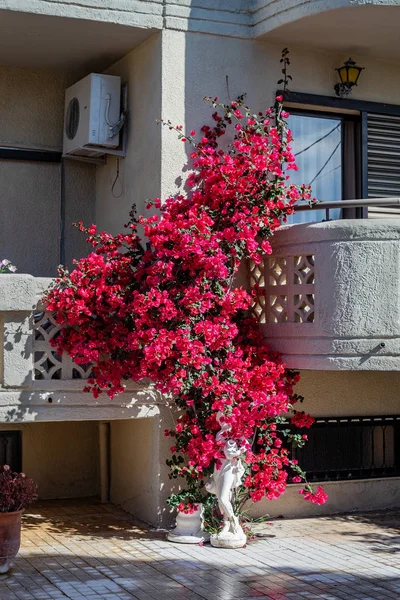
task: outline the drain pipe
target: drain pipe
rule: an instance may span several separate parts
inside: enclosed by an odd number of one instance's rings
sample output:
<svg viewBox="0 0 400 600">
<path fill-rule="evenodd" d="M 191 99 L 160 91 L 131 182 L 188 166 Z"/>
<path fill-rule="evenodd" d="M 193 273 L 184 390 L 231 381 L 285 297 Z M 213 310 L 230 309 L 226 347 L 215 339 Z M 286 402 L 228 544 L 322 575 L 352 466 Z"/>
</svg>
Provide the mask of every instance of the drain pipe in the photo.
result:
<svg viewBox="0 0 400 600">
<path fill-rule="evenodd" d="M 102 503 L 106 503 L 110 502 L 110 422 L 99 422 L 99 448 L 100 470 L 100 499 Z"/>
</svg>

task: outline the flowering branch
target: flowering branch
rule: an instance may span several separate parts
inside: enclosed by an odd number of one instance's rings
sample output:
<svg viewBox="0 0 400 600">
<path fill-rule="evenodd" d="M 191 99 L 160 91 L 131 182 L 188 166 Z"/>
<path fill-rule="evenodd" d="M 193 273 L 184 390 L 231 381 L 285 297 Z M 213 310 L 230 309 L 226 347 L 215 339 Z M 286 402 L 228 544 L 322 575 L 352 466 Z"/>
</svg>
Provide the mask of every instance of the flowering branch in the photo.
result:
<svg viewBox="0 0 400 600">
<path fill-rule="evenodd" d="M 271 254 L 269 238 L 292 211 L 296 201 L 311 199 L 311 188 L 289 183 L 289 170 L 297 168 L 290 144 L 292 137 L 287 125 L 281 97 L 277 98 L 275 107 L 255 114 L 245 104 L 245 96 L 224 105 L 216 98 L 208 99 L 213 109 L 213 126 L 203 125 L 199 138 L 194 130 L 186 137 L 181 127 L 164 123 L 192 146 L 188 193 L 153 202 L 161 213 L 137 219 L 132 215 L 128 227 L 129 233 L 113 236 L 90 227 L 86 231 L 94 250 L 89 256 L 76 262 L 74 272 L 62 270 L 56 284 L 47 295 L 47 309 L 56 313 L 56 320 L 64 327 L 54 342 L 59 352 L 66 351 L 76 363 L 95 364 L 86 389 L 96 396 L 105 391 L 111 398 L 124 391 L 125 380 L 151 379 L 160 391 L 174 397 L 178 415 L 175 427 L 165 432 L 171 439 L 170 477 L 185 479 L 187 489 L 170 498 L 171 504 L 180 505 L 184 496 L 190 504 L 205 498 L 204 482 L 223 458 L 222 443 L 215 437 L 220 428 L 216 414 L 221 411 L 234 441 L 250 440 L 244 456 L 247 472 L 244 482 L 245 495 L 254 501 L 277 498 L 284 492 L 290 470 L 303 482 L 305 475 L 290 456 L 289 445 L 305 443 L 303 436 L 292 433 L 285 416 L 299 399 L 292 389 L 300 376 L 287 369 L 263 341 L 257 322 L 250 312 L 252 296 L 243 289 L 231 285 L 242 261 L 260 262 L 264 254 Z M 307 486 L 303 491 L 305 499 L 321 503 L 326 499 L 322 492 L 314 494 Z M 221 148 L 220 141 L 229 129 L 234 139 L 227 150 Z M 309 417 L 292 417 L 292 427 L 309 426 Z M 148 242 L 144 251 L 137 233 L 137 224 L 142 225 Z"/>
</svg>

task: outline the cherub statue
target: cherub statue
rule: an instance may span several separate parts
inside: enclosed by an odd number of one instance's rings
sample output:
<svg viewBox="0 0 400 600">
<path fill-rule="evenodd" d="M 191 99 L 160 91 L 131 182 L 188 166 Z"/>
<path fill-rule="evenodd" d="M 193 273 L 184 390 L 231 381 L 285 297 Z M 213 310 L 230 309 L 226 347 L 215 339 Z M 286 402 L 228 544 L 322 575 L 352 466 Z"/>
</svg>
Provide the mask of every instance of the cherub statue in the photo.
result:
<svg viewBox="0 0 400 600">
<path fill-rule="evenodd" d="M 229 432 L 231 429 L 231 425 L 220 419 L 223 415 L 220 411 L 217 415 L 217 420 L 221 426 L 221 428 L 216 437 L 217 441 L 224 441 L 225 443 L 223 450 L 225 456 L 219 469 L 216 466 L 210 480 L 206 485 L 207 492 L 217 495 L 218 504 L 224 519 L 224 523 L 222 531 L 215 535 L 211 536 L 211 544 L 215 546 L 229 548 L 236 548 L 244 546 L 246 542 L 246 537 L 232 506 L 232 491 L 240 486 L 245 470 L 239 457 L 246 451 L 248 444 L 245 439 L 240 447 L 235 440 L 229 439 Z"/>
</svg>

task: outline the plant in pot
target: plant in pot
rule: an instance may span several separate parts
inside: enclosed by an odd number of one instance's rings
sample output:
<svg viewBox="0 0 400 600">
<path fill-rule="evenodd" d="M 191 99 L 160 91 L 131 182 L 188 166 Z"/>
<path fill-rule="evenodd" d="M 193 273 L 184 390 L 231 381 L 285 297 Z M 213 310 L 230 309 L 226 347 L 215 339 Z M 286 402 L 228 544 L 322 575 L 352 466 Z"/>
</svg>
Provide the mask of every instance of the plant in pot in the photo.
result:
<svg viewBox="0 0 400 600">
<path fill-rule="evenodd" d="M 207 508 L 210 501 L 214 501 L 210 494 L 203 494 L 200 488 L 194 488 L 187 490 L 182 490 L 171 495 L 168 500 L 168 504 L 177 509 L 176 527 L 170 531 L 167 535 L 168 540 L 180 543 L 203 543 L 209 541 L 209 535 L 204 529 L 204 513 Z"/>
<path fill-rule="evenodd" d="M 24 473 L 17 473 L 12 471 L 8 465 L 4 465 L 0 467 L 0 574 L 7 573 L 10 567 L 10 563 L 14 559 L 18 552 L 20 547 L 21 529 L 21 517 L 24 509 L 33 503 L 37 498 L 37 487 L 35 483 L 32 479 L 26 477 Z"/>
<path fill-rule="evenodd" d="M 0 274 L 5 274 L 14 273 L 18 270 L 17 269 L 8 259 L 4 259 L 0 261 Z"/>
</svg>

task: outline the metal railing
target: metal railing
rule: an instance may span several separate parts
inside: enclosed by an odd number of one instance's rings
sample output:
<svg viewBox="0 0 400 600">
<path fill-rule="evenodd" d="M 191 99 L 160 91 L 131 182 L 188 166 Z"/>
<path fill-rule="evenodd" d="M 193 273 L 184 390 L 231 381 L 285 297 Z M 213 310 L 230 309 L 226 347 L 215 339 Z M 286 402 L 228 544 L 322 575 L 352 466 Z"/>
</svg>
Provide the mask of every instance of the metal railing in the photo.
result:
<svg viewBox="0 0 400 600">
<path fill-rule="evenodd" d="M 333 481 L 396 476 L 400 475 L 400 415 L 392 416 L 346 417 L 319 418 L 307 432 L 308 440 L 304 448 L 292 448 L 292 456 L 297 459 L 307 473 L 309 481 Z"/>
<path fill-rule="evenodd" d="M 299 212 L 313 210 L 326 210 L 326 220 L 329 220 L 329 211 L 333 209 L 365 208 L 372 207 L 399 207 L 400 210 L 400 198 L 396 197 L 391 198 L 380 198 L 356 199 L 337 201 L 321 201 L 311 206 L 306 203 L 298 203 L 294 205 L 295 212 Z"/>
</svg>

